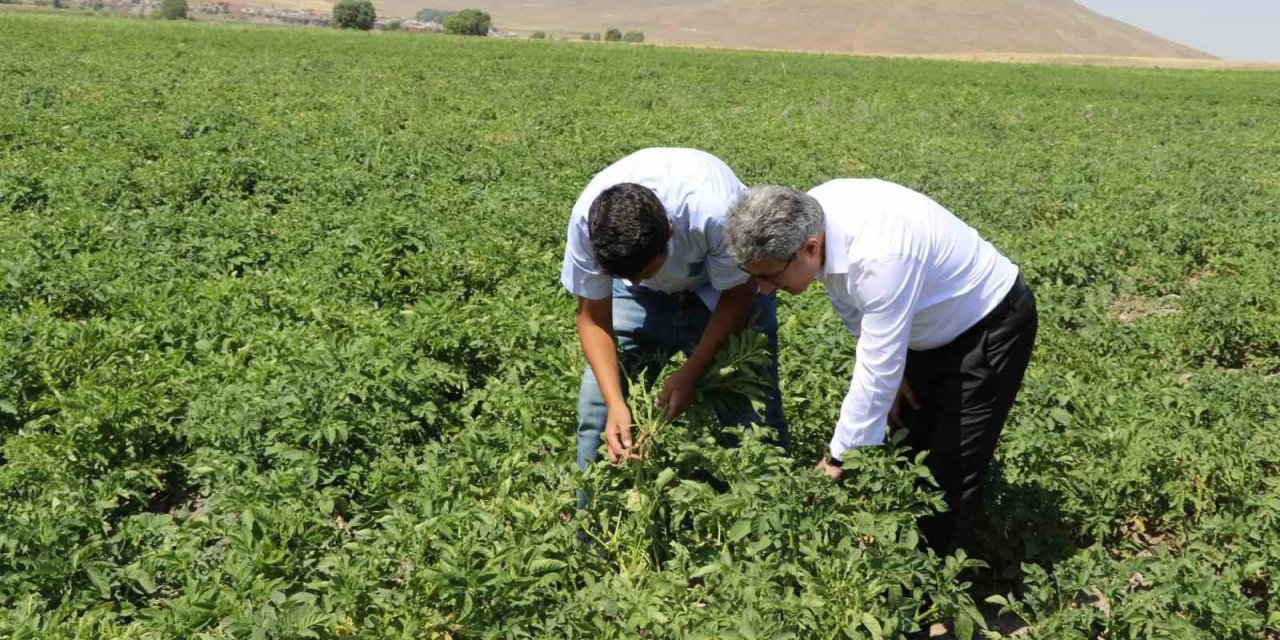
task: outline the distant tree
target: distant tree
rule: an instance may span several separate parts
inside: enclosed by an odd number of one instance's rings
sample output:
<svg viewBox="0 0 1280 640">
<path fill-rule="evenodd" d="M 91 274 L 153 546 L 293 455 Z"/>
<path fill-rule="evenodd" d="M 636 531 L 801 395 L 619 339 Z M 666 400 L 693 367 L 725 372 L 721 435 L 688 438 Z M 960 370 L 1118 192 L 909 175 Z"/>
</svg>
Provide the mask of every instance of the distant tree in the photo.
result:
<svg viewBox="0 0 1280 640">
<path fill-rule="evenodd" d="M 445 18 L 452 14 L 452 12 L 445 11 L 428 8 L 423 8 L 417 12 L 414 19 L 420 22 L 431 22 L 442 23 Z"/>
<path fill-rule="evenodd" d="M 584 41 L 590 41 L 594 39 L 593 34 L 589 33 L 585 33 L 581 34 L 580 39 Z"/>
<path fill-rule="evenodd" d="M 604 38 L 605 41 L 613 42 L 617 42 L 622 40 L 622 33 L 619 29 L 615 28 L 611 28 L 606 31 Z"/>
<path fill-rule="evenodd" d="M 391 31 L 395 31 L 401 29 L 402 25 L 402 21 L 397 19 L 395 20 L 391 20 L 386 23 L 386 30 Z"/>
<path fill-rule="evenodd" d="M 162 0 L 157 10 L 156 15 L 162 19 L 171 20 L 183 20 L 187 18 L 189 8 L 186 0 Z"/>
<path fill-rule="evenodd" d="M 449 34 L 479 36 L 487 36 L 491 27 L 491 16 L 485 12 L 477 9 L 464 9 L 446 18 L 442 24 L 444 31 Z"/>
<path fill-rule="evenodd" d="M 623 37 L 623 42 L 634 43 L 644 43 L 644 34 L 639 31 L 628 31 Z"/>
<path fill-rule="evenodd" d="M 529 39 L 536 39 L 543 40 L 547 39 L 547 34 L 543 31 L 535 31 L 529 35 Z"/>
<path fill-rule="evenodd" d="M 333 23 L 337 28 L 348 29 L 371 30 L 376 20 L 376 12 L 370 0 L 341 0 L 333 7 Z"/>
</svg>

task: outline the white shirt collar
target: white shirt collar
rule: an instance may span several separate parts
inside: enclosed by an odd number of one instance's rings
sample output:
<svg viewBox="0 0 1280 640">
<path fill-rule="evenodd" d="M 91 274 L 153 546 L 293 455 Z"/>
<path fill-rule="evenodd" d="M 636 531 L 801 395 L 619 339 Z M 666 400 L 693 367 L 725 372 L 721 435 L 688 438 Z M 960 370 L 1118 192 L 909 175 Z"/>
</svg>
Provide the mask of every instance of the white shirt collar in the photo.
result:
<svg viewBox="0 0 1280 640">
<path fill-rule="evenodd" d="M 843 228 L 836 220 L 836 216 L 824 214 L 824 243 L 825 257 L 823 269 L 825 275 L 847 274 L 849 267 L 849 255 L 850 239 Z"/>
</svg>

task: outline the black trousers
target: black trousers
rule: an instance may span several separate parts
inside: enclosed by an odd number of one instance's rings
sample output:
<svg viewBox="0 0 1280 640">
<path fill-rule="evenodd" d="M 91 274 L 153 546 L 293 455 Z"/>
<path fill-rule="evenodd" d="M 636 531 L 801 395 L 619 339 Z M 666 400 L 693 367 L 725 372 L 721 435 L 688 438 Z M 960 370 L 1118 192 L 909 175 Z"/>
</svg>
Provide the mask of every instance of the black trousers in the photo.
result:
<svg viewBox="0 0 1280 640">
<path fill-rule="evenodd" d="M 903 407 L 903 426 L 908 430 L 907 445 L 914 452 L 928 451 L 925 462 L 944 493 L 948 511 L 924 518 L 919 524 L 927 544 L 941 555 L 970 546 L 976 518 L 985 513 L 985 480 L 1002 428 L 1021 386 L 1039 328 L 1034 295 L 1020 277 L 997 308 L 949 344 L 928 351 L 909 351 L 905 376 L 921 407 L 915 411 Z"/>
</svg>

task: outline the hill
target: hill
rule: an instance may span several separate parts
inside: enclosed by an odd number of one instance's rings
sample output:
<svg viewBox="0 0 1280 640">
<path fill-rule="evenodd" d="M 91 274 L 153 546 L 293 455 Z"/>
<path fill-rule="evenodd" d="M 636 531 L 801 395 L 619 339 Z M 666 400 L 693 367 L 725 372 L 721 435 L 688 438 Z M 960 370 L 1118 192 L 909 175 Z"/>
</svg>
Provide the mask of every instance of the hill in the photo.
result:
<svg viewBox="0 0 1280 640">
<path fill-rule="evenodd" d="M 596 32 L 612 27 L 643 31 L 650 42 L 744 48 L 863 53 L 946 54 L 1006 52 L 1164 58 L 1214 58 L 1208 54 L 1159 37 L 1128 24 L 1102 16 L 1071 0 L 635 0 L 623 3 L 612 0 L 480 0 L 502 29 L 545 30 L 555 33 Z M 458 9 L 477 5 L 478 0 L 383 0 L 378 7 L 386 13 L 412 15 L 426 3 L 437 9 Z"/>
</svg>

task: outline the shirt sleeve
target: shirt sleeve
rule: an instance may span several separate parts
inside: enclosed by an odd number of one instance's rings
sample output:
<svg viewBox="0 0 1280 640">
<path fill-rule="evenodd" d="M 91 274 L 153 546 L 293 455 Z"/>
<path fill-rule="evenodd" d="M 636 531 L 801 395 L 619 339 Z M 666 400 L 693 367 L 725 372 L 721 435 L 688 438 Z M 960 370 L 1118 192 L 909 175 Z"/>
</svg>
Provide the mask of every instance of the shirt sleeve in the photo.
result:
<svg viewBox="0 0 1280 640">
<path fill-rule="evenodd" d="M 717 290 L 724 291 L 743 284 L 748 281 L 749 277 L 729 255 L 723 217 L 708 217 L 704 230 L 704 235 L 707 243 L 706 268 L 708 277 L 711 284 Z"/>
<path fill-rule="evenodd" d="M 835 313 L 840 319 L 850 333 L 855 337 L 859 337 L 861 333 L 861 327 L 862 313 L 847 301 L 844 297 L 848 288 L 846 279 L 840 278 L 839 283 L 839 288 L 845 290 L 840 292 L 830 288 L 827 293 Z"/>
<path fill-rule="evenodd" d="M 590 247 L 590 239 L 584 216 L 575 215 L 570 220 L 560 281 L 564 288 L 574 295 L 589 299 L 598 300 L 611 296 L 612 278 L 597 265 Z"/>
<path fill-rule="evenodd" d="M 865 261 L 861 273 L 850 284 L 850 292 L 864 302 L 854 369 L 849 390 L 843 401 L 839 418 L 829 448 L 832 456 L 840 460 L 848 449 L 881 444 L 885 437 L 887 417 L 904 373 L 913 313 L 923 285 L 923 263 L 907 256 L 892 259 Z"/>
</svg>

